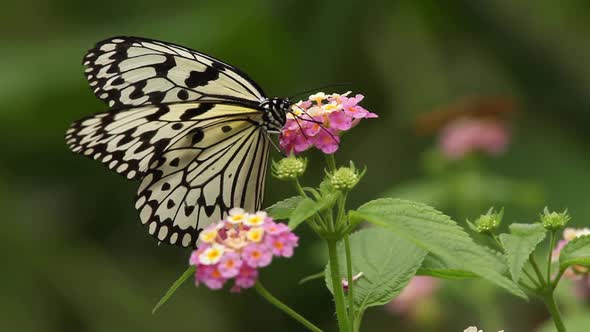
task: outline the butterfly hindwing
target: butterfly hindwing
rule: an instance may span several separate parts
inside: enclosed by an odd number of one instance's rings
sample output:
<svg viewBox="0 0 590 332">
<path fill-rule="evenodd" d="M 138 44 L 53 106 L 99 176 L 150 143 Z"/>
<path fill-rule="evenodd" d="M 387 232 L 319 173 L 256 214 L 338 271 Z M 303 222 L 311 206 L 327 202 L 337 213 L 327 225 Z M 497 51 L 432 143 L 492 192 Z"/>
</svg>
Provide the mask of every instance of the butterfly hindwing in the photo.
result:
<svg viewBox="0 0 590 332">
<path fill-rule="evenodd" d="M 237 206 L 250 210 L 257 210 L 261 207 L 268 153 L 268 140 L 264 133 L 252 124 L 250 120 L 235 118 L 203 128 L 202 140 L 195 144 L 185 144 L 178 142 L 157 159 L 141 182 L 137 197 L 136 206 L 140 214 L 141 222 L 148 227 L 149 233 L 161 241 L 184 246 L 196 246 L 200 229 L 223 218 L 230 208 Z"/>
<path fill-rule="evenodd" d="M 121 108 L 131 106 L 150 105 L 191 101 L 226 102 L 238 102 L 256 105 L 265 97 L 259 86 L 238 69 L 200 52 L 181 46 L 170 43 L 136 37 L 115 37 L 100 42 L 84 56 L 85 74 L 96 96 L 104 101 L 111 107 Z"/>
</svg>

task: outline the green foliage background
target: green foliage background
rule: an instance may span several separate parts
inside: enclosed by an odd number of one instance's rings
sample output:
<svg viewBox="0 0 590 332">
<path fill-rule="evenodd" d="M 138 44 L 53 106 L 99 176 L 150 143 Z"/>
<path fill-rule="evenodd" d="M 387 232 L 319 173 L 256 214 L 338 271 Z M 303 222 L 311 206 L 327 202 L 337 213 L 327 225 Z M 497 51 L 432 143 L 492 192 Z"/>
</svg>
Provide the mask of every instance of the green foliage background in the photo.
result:
<svg viewBox="0 0 590 332">
<path fill-rule="evenodd" d="M 218 331 L 301 331 L 299 326 L 249 292 L 238 296 L 185 285 L 155 316 L 150 310 L 170 284 L 186 267 L 189 252 L 156 244 L 140 226 L 132 202 L 137 185 L 107 171 L 103 166 L 69 153 L 62 138 L 70 122 L 106 107 L 92 95 L 82 73 L 81 56 L 97 41 L 115 35 L 137 35 L 175 42 L 209 53 L 243 69 L 273 96 L 284 96 L 332 83 L 353 82 L 349 89 L 366 95 L 365 106 L 381 118 L 367 121 L 344 137 L 338 160 L 353 159 L 357 165 L 370 169 L 351 199 L 355 206 L 421 176 L 421 153 L 432 144 L 432 139 L 415 137 L 410 126 L 416 115 L 471 95 L 507 95 L 516 97 L 523 109 L 514 126 L 514 141 L 508 153 L 487 165 L 496 173 L 537 183 L 545 192 L 544 201 L 506 209 L 505 221 L 533 222 L 544 205 L 557 209 L 569 208 L 576 225 L 587 225 L 590 217 L 590 174 L 589 133 L 590 83 L 589 2 L 580 0 L 558 1 L 545 0 L 425 1 L 208 1 L 180 2 L 147 0 L 119 1 L 26 0 L 5 4 L 0 12 L 0 204 L 2 215 L 0 231 L 0 331 L 152 331 L 171 330 Z M 487 330 L 527 331 L 537 328 L 546 317 L 540 304 L 534 301 L 530 306 L 517 298 L 497 294 L 493 289 L 480 283 L 450 283 L 439 295 L 442 313 L 434 324 L 418 325 L 379 309 L 369 310 L 364 326 L 371 331 L 456 331 L 485 320 Z M 322 282 L 297 285 L 298 279 L 323 269 L 315 238 L 301 226 L 302 245 L 293 259 L 279 261 L 261 275 L 267 286 L 320 326 L 334 328 L 332 301 Z M 267 186 L 266 205 L 291 195 L 290 188 L 271 178 Z M 306 178 L 314 184 L 323 173 L 320 156 L 312 153 Z M 440 207 L 457 220 L 475 215 Z M 474 193 L 487 189 L 474 186 Z"/>
</svg>

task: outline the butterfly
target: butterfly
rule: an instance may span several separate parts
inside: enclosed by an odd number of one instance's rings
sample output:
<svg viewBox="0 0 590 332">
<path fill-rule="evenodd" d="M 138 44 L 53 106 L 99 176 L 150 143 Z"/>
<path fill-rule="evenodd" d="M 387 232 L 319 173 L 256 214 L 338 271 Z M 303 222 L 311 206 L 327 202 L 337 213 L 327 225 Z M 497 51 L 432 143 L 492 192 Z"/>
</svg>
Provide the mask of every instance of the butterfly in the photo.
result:
<svg viewBox="0 0 590 332">
<path fill-rule="evenodd" d="M 126 178 L 140 181 L 135 203 L 141 222 L 152 236 L 160 242 L 196 248 L 200 230 L 207 225 L 219 221 L 234 207 L 241 207 L 248 211 L 258 211 L 261 207 L 269 153 L 270 133 L 279 133 L 293 104 L 286 98 L 267 98 L 261 88 L 243 72 L 232 66 L 205 54 L 176 44 L 136 37 L 115 37 L 97 43 L 84 57 L 85 75 L 95 95 L 109 105 L 109 111 L 88 116 L 73 123 L 66 132 L 65 141 L 73 152 L 99 161 Z"/>
</svg>

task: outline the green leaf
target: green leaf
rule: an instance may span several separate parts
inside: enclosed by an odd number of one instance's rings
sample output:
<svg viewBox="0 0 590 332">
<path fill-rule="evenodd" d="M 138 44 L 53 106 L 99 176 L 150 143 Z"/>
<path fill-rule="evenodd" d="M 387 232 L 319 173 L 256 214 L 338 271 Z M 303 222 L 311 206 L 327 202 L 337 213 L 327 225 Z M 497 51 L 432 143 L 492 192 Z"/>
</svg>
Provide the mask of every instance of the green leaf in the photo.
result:
<svg viewBox="0 0 590 332">
<path fill-rule="evenodd" d="M 314 201 L 309 198 L 302 198 L 298 203 L 296 207 L 290 216 L 288 226 L 293 230 L 303 222 L 313 216 L 319 209 L 319 205 Z"/>
<path fill-rule="evenodd" d="M 174 282 L 164 295 L 155 306 L 152 311 L 153 315 L 163 304 L 167 302 L 170 298 L 183 283 L 189 278 L 195 274 L 196 268 L 195 266 L 189 266 L 185 272 Z"/>
<path fill-rule="evenodd" d="M 318 212 L 333 206 L 339 196 L 339 193 L 331 193 L 324 196 L 321 196 L 317 202 L 309 198 L 303 198 L 299 201 L 297 205 L 291 214 L 288 225 L 292 230 L 299 226 L 303 222 L 311 217 Z"/>
<path fill-rule="evenodd" d="M 585 235 L 576 238 L 566 244 L 561 251 L 559 259 L 561 269 L 564 269 L 572 265 L 579 265 L 590 266 L 590 235 Z"/>
<path fill-rule="evenodd" d="M 354 282 L 354 302 L 356 309 L 360 312 L 371 306 L 383 305 L 391 301 L 403 288 L 415 274 L 427 252 L 390 232 L 384 232 L 378 228 L 368 228 L 355 233 L 350 236 L 353 276 L 362 271 L 363 275 Z M 346 264 L 344 247 L 341 243 L 338 249 L 341 278 L 346 278 Z M 329 264 L 326 268 L 326 283 L 332 292 Z"/>
<path fill-rule="evenodd" d="M 495 254 L 475 244 L 463 229 L 447 216 L 429 206 L 419 203 L 395 199 L 378 199 L 365 204 L 351 214 L 391 231 L 397 235 L 436 255 L 452 266 L 459 270 L 469 271 L 503 288 L 520 297 L 527 299 L 526 295 L 517 284 L 498 271 L 498 259 Z"/>
<path fill-rule="evenodd" d="M 265 209 L 270 216 L 276 220 L 280 220 L 289 219 L 299 203 L 303 200 L 303 196 L 294 196 L 289 198 L 282 200 L 270 206 Z"/>
<path fill-rule="evenodd" d="M 416 274 L 418 275 L 431 276 L 439 278 L 450 279 L 480 278 L 479 276 L 473 273 L 466 270 L 462 270 L 455 267 L 446 262 L 441 258 L 431 253 L 429 253 L 425 258 Z"/>
<path fill-rule="evenodd" d="M 511 276 L 514 281 L 518 282 L 525 264 L 539 243 L 545 238 L 546 232 L 545 228 L 540 223 L 528 224 L 518 224 L 516 223 L 509 226 L 510 234 L 505 233 L 500 235 L 500 239 L 506 251 L 505 255 L 507 260 Z"/>
</svg>

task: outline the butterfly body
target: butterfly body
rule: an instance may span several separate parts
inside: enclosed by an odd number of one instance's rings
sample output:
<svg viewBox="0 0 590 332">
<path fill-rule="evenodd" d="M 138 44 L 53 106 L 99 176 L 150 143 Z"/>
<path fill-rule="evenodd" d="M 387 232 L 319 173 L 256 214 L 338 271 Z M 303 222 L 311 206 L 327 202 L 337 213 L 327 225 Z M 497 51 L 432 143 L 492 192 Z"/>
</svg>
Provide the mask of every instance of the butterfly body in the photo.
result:
<svg viewBox="0 0 590 332">
<path fill-rule="evenodd" d="M 84 58 L 86 76 L 95 95 L 110 107 L 109 111 L 92 115 L 74 122 L 66 132 L 66 142 L 72 151 L 103 163 L 112 170 L 130 179 L 140 181 L 135 204 L 142 223 L 158 241 L 188 247 L 196 247 L 200 229 L 223 218 L 232 207 L 240 207 L 252 211 L 261 209 L 269 148 L 269 133 L 279 133 L 293 104 L 286 98 L 267 98 L 258 85 L 238 69 L 203 53 L 170 43 L 135 37 L 114 37 L 98 43 Z"/>
</svg>

